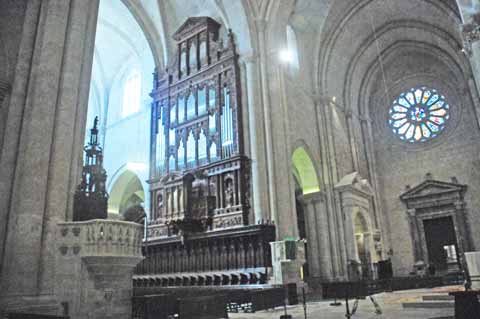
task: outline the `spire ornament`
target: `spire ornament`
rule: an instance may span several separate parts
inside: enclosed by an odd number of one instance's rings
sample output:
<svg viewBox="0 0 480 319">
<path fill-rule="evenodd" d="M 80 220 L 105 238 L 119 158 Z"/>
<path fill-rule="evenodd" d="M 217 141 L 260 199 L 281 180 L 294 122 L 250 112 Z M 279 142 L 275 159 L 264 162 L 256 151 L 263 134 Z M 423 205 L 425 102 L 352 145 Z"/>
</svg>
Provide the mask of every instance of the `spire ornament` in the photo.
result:
<svg viewBox="0 0 480 319">
<path fill-rule="evenodd" d="M 85 155 L 84 164 L 82 171 L 81 181 L 77 188 L 74 198 L 73 217 L 73 221 L 84 221 L 94 219 L 107 219 L 108 214 L 107 211 L 108 195 L 106 191 L 106 181 L 107 175 L 103 165 L 103 150 L 98 141 L 98 117 L 95 117 L 93 127 L 90 131 L 90 141 L 84 148 Z"/>
</svg>

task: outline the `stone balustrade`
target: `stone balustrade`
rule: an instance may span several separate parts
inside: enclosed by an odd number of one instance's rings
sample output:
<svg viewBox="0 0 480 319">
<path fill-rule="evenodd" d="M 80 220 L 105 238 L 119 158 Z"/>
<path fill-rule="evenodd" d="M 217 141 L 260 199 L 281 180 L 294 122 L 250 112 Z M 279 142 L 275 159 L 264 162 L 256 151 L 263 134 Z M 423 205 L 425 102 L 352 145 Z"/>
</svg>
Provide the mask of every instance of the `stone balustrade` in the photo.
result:
<svg viewBox="0 0 480 319">
<path fill-rule="evenodd" d="M 141 256 L 141 251 L 143 231 L 143 226 L 136 223 L 112 220 L 105 220 L 99 219 L 82 222 L 73 222 L 59 223 L 59 235 L 58 233 L 59 250 L 61 255 L 65 256 L 70 254 L 82 256 Z"/>
</svg>

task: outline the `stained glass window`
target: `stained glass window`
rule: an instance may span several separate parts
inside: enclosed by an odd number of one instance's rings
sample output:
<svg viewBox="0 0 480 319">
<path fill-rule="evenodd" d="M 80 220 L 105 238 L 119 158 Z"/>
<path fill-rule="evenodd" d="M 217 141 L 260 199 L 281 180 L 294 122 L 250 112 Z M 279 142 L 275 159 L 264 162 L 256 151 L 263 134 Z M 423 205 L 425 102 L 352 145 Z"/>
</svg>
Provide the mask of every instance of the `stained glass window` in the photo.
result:
<svg viewBox="0 0 480 319">
<path fill-rule="evenodd" d="M 436 137 L 445 129 L 445 126 L 450 117 L 450 107 L 446 100 L 445 96 L 439 93 L 437 90 L 425 87 L 413 88 L 401 94 L 393 103 L 389 111 L 389 117 L 388 122 L 391 129 L 401 140 L 411 142 L 423 142 Z"/>
<path fill-rule="evenodd" d="M 126 80 L 124 88 L 123 97 L 122 117 L 125 117 L 134 113 L 138 112 L 140 108 L 141 90 L 141 81 L 140 72 L 137 70 L 133 70 L 129 75 Z"/>
</svg>

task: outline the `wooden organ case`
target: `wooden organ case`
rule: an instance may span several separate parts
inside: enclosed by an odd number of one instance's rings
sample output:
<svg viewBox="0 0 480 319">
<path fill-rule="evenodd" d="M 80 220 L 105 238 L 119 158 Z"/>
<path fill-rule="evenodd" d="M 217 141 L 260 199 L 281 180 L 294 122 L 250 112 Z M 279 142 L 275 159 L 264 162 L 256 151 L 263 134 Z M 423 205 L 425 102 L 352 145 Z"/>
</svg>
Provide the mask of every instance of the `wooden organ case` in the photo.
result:
<svg viewBox="0 0 480 319">
<path fill-rule="evenodd" d="M 154 88 L 152 93 L 150 190 L 151 194 L 151 214 L 145 246 L 146 259 L 137 267 L 135 282 L 136 286 L 144 286 L 150 283 L 163 286 L 238 283 L 259 283 L 266 280 L 266 269 L 271 266 L 269 242 L 274 240 L 275 233 L 274 226 L 269 224 L 252 225 L 249 219 L 250 179 L 250 161 L 244 154 L 238 60 L 233 35 L 229 32 L 226 46 L 221 39 L 219 22 L 207 17 L 188 18 L 173 36 L 177 44 L 177 53 L 173 62 L 165 70 L 154 73 Z"/>
</svg>

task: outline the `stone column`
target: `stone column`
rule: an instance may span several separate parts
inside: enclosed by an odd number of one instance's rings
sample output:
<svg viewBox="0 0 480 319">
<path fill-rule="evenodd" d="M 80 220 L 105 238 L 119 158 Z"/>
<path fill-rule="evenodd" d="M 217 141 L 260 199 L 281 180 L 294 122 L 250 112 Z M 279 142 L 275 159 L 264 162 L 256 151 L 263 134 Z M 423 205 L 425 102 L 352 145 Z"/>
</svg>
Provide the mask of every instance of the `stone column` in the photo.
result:
<svg viewBox="0 0 480 319">
<path fill-rule="evenodd" d="M 348 137 L 351 155 L 352 163 L 353 170 L 358 172 L 359 170 L 359 161 L 357 151 L 357 147 L 355 139 L 354 130 L 353 120 L 352 115 L 352 111 L 348 110 L 345 115 L 346 124 L 346 128 Z"/>
<path fill-rule="evenodd" d="M 88 98 L 88 92 L 98 7 L 98 0 L 55 0 L 49 1 L 28 1 L 24 26 L 8 113 L 5 141 L 0 161 L 0 220 L 6 220 L 1 233 L 5 248 L 2 254 L 2 278 L 0 298 L 3 305 L 20 302 L 18 296 L 23 296 L 23 302 L 30 306 L 40 299 L 53 295 L 55 253 L 53 246 L 57 222 L 66 220 L 71 209 L 73 194 L 78 179 Z"/>
<path fill-rule="evenodd" d="M 332 273 L 332 260 L 330 248 L 332 243 L 331 242 L 329 234 L 329 227 L 325 194 L 320 192 L 309 194 L 304 196 L 304 200 L 306 204 L 308 237 L 307 239 L 309 263 L 312 265 L 310 269 L 312 277 L 319 277 L 322 281 L 326 281 L 334 279 Z"/>
<path fill-rule="evenodd" d="M 11 91 L 10 85 L 8 82 L 0 80 L 0 157 L 2 152 L 4 130 L 6 125 L 7 110 L 10 94 L 10 89 Z"/>
<path fill-rule="evenodd" d="M 276 220 L 277 214 L 276 192 L 274 153 L 273 147 L 272 128 L 271 107 L 269 91 L 269 81 L 267 65 L 269 64 L 268 57 L 268 51 L 266 37 L 266 32 L 267 20 L 259 18 L 255 20 L 258 31 L 258 41 L 260 84 L 261 91 L 263 116 L 264 124 L 263 123 L 265 138 L 266 159 L 267 189 L 271 220 Z"/>
<path fill-rule="evenodd" d="M 416 210 L 414 209 L 407 209 L 407 214 L 410 226 L 411 236 L 415 262 L 421 261 L 425 262 L 424 258 L 423 257 L 423 251 L 419 236 L 419 230 L 417 224 Z"/>
<path fill-rule="evenodd" d="M 319 231 L 316 226 L 316 220 L 314 203 L 314 199 L 308 198 L 303 198 L 303 200 L 306 224 L 307 244 L 307 260 L 309 269 L 309 273 L 310 277 L 318 278 L 321 277 L 320 256 L 318 233 Z"/>
<path fill-rule="evenodd" d="M 321 189 L 325 190 L 328 220 L 328 229 L 331 245 L 330 249 L 332 258 L 332 269 L 334 278 L 345 276 L 344 266 L 346 257 L 342 248 L 343 228 L 343 223 L 340 216 L 341 212 L 336 201 L 338 200 L 334 191 L 334 186 L 337 180 L 337 176 L 335 156 L 332 155 L 331 141 L 328 137 L 332 134 L 327 123 L 329 119 L 329 114 L 330 100 L 317 95 L 314 99 L 317 121 L 317 129 L 318 131 L 322 165 L 322 182 Z"/>
<path fill-rule="evenodd" d="M 374 145 L 372 124 L 372 120 L 369 118 L 362 118 L 360 121 L 364 141 L 366 157 L 368 165 L 368 179 L 372 186 L 374 191 L 374 195 L 373 200 L 374 205 L 373 209 L 374 215 L 374 225 L 376 229 L 384 229 L 384 233 L 390 233 L 389 228 L 389 224 L 382 219 L 384 218 L 382 212 L 383 208 L 380 200 L 381 196 L 380 196 L 378 176 L 376 168 L 376 158 L 374 152 Z M 382 240 L 387 244 L 388 236 L 382 236 Z"/>
<path fill-rule="evenodd" d="M 466 251 L 475 251 L 474 242 L 472 239 L 468 211 L 465 206 L 465 201 L 457 201 L 453 204 L 455 204 L 455 213 L 454 217 L 456 220 L 455 224 L 459 226 L 460 233 L 456 236 L 460 235 L 458 239 L 459 252 L 457 253 L 461 254 Z"/>
<path fill-rule="evenodd" d="M 266 171 L 266 160 L 264 147 L 265 143 L 263 115 L 261 111 L 261 98 L 259 94 L 257 86 L 258 80 L 258 56 L 252 55 L 241 59 L 245 66 L 245 80 L 247 101 L 242 104 L 248 114 L 250 145 L 251 168 L 252 174 L 252 194 L 254 217 L 253 223 L 257 223 L 262 220 L 267 220 L 271 219 L 269 212 L 267 176 Z"/>
<path fill-rule="evenodd" d="M 132 276 L 134 268 L 142 259 L 141 250 L 143 226 L 135 223 L 109 220 L 91 220 L 93 221 L 62 223 L 58 224 L 55 249 L 57 257 L 56 262 L 55 293 L 59 304 L 68 305 L 70 319 L 77 319 L 89 318 L 94 319 L 112 318 L 130 319 L 132 312 L 132 297 L 133 285 Z"/>
<path fill-rule="evenodd" d="M 480 110 L 479 101 L 480 79 L 480 12 L 476 12 L 467 7 L 460 5 L 460 8 L 463 20 L 462 31 L 464 43 L 463 51 L 469 59 L 472 67 L 474 81 L 469 82 L 470 89 L 474 99 L 473 103 L 476 115 L 477 124 L 480 126 Z"/>
</svg>

